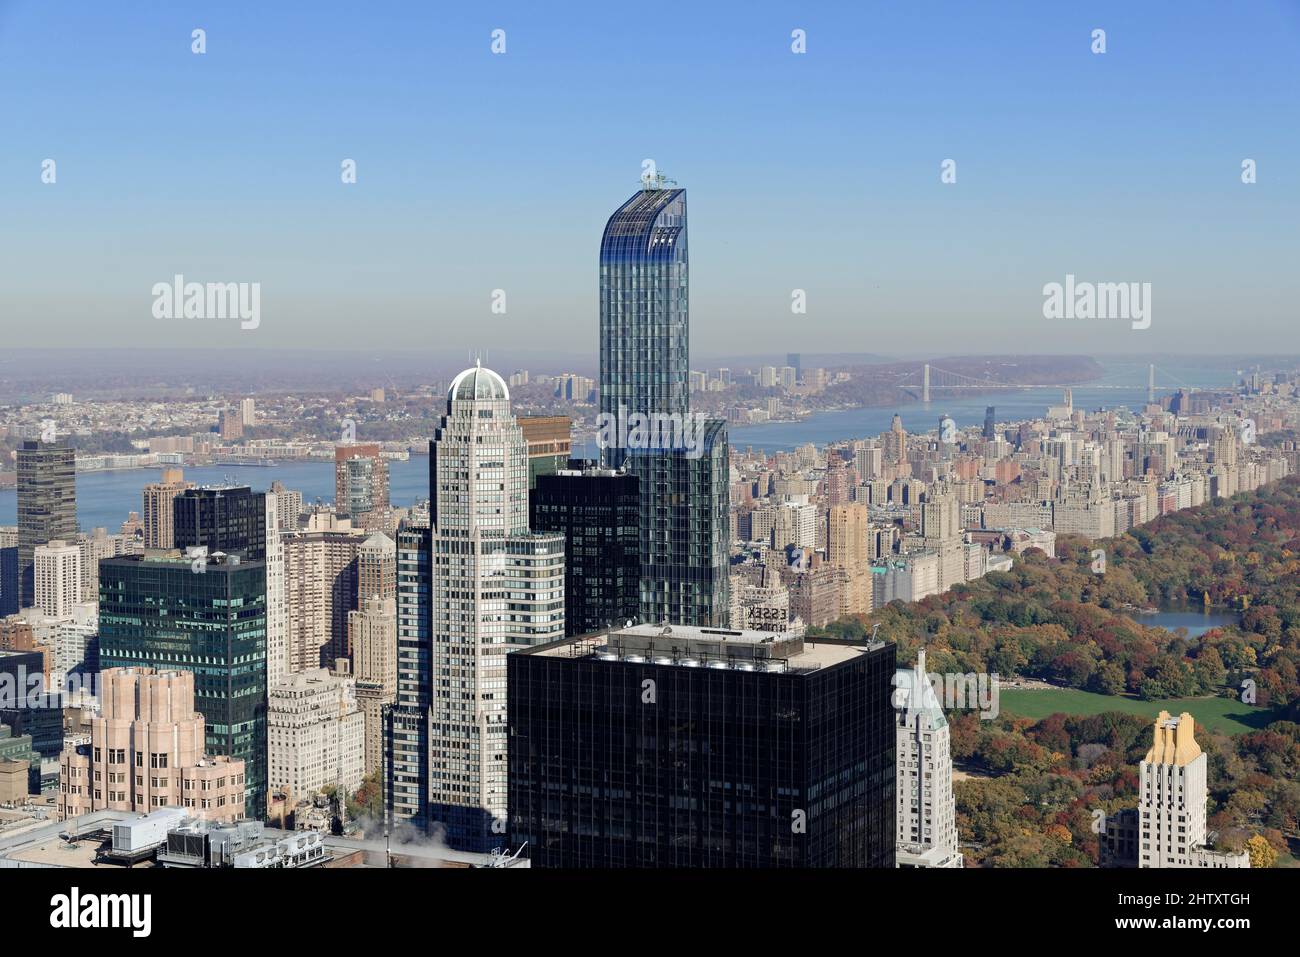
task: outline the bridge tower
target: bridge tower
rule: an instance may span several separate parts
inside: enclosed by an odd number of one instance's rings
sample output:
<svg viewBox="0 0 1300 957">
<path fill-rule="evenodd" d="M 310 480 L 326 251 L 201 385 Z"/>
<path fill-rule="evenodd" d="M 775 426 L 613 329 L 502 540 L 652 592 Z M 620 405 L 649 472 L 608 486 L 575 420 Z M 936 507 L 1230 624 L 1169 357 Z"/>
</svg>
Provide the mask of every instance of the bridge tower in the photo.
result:
<svg viewBox="0 0 1300 957">
<path fill-rule="evenodd" d="M 930 366 L 928 363 L 924 365 L 923 376 L 923 402 L 927 404 L 930 402 Z"/>
<path fill-rule="evenodd" d="M 1147 404 L 1154 404 L 1155 400 L 1155 369 L 1154 364 L 1149 364 L 1148 375 Z"/>
</svg>

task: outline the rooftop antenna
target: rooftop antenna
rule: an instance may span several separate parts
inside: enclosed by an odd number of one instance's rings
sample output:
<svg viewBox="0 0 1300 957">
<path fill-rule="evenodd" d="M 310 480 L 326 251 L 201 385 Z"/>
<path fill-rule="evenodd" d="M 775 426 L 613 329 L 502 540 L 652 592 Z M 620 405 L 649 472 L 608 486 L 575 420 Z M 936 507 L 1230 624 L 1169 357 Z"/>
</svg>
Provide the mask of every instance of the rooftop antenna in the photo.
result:
<svg viewBox="0 0 1300 957">
<path fill-rule="evenodd" d="M 656 172 L 652 175 L 648 175 L 642 178 L 642 188 L 647 191 L 662 190 L 671 187 L 675 187 L 679 184 L 675 180 L 667 177 L 661 172 Z"/>
</svg>

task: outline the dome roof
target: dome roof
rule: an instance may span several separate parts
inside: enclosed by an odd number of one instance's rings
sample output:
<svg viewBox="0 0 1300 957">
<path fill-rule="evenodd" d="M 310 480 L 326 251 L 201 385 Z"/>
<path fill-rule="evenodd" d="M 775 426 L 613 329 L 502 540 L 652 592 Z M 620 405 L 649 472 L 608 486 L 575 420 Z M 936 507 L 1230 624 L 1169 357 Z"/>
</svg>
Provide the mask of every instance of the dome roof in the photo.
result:
<svg viewBox="0 0 1300 957">
<path fill-rule="evenodd" d="M 509 393 L 506 382 L 496 373 L 477 364 L 476 366 L 465 370 L 455 377 L 449 389 L 448 396 L 449 400 L 502 399 L 509 400 Z"/>
</svg>

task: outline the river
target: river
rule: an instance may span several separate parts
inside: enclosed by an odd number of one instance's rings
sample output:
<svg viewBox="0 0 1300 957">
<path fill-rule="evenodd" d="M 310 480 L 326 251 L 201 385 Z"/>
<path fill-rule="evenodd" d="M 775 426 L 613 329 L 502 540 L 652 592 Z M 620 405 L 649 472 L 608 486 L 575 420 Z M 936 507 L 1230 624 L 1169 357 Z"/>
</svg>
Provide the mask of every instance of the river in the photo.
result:
<svg viewBox="0 0 1300 957">
<path fill-rule="evenodd" d="M 77 475 L 77 515 L 81 529 L 88 532 L 99 526 L 115 533 L 131 511 L 142 511 L 142 489 L 147 484 L 160 481 L 161 468 L 82 472 Z M 335 496 L 333 459 L 305 461 L 290 461 L 271 466 L 204 466 L 184 469 L 184 479 L 201 484 L 218 484 L 230 480 L 263 491 L 269 489 L 271 482 L 278 480 L 288 489 L 301 492 L 306 505 L 318 499 L 333 503 Z M 428 456 L 412 456 L 408 461 L 389 461 L 390 500 L 394 506 L 406 507 L 428 497 Z M 0 490 L 0 525 L 16 525 L 16 490 Z"/>
<path fill-rule="evenodd" d="M 922 433 L 937 429 L 940 419 L 949 415 L 960 428 L 983 425 L 986 407 L 993 405 L 998 423 L 1041 417 L 1049 405 L 1061 405 L 1062 389 L 1037 387 L 1009 392 L 963 392 L 955 397 L 938 397 L 928 404 L 917 401 L 890 407 L 872 407 L 817 413 L 798 421 L 735 426 L 728 429 L 732 448 L 770 451 L 789 450 L 810 442 L 820 445 L 850 439 L 873 437 L 888 430 L 896 412 L 909 432 Z M 1147 365 L 1109 360 L 1104 362 L 1105 382 L 1134 383 L 1131 388 L 1072 387 L 1072 405 L 1085 410 L 1126 407 L 1136 412 L 1146 405 L 1147 394 L 1145 384 Z M 1235 369 L 1182 363 L 1157 366 L 1157 396 L 1171 394 L 1181 387 L 1208 389 L 1231 387 L 1236 381 Z"/>
<path fill-rule="evenodd" d="M 736 449 L 788 450 L 810 442 L 820 445 L 847 439 L 875 436 L 888 429 L 896 412 L 910 432 L 924 432 L 937 428 L 940 417 L 951 416 L 961 428 L 983 423 L 986 406 L 994 405 L 998 422 L 1040 417 L 1049 405 L 1061 403 L 1061 390 L 1038 388 L 1002 393 L 963 393 L 958 399 L 941 398 L 927 405 L 918 401 L 897 406 L 861 408 L 814 414 L 796 422 L 731 427 L 730 444 Z M 160 480 L 161 468 L 78 473 L 77 480 L 78 522 L 85 532 L 100 526 L 115 532 L 131 510 L 141 511 L 143 485 Z M 330 503 L 334 498 L 333 460 L 313 460 L 266 466 L 211 466 L 185 469 L 185 479 L 202 484 L 220 483 L 230 479 L 265 491 L 275 479 L 302 493 L 305 505 L 319 498 Z M 428 456 L 412 456 L 408 461 L 390 461 L 390 501 L 396 506 L 407 506 L 428 497 Z M 1203 388 L 1222 388 L 1235 382 L 1234 370 L 1181 364 L 1157 369 L 1158 394 L 1172 391 L 1171 376 L 1178 384 Z M 1086 409 L 1102 407 L 1140 409 L 1146 402 L 1146 388 L 1105 389 L 1082 386 L 1072 388 L 1074 406 Z M 1143 380 L 1147 371 L 1145 364 L 1106 361 L 1106 379 Z M 16 525 L 16 490 L 0 489 L 0 525 Z M 596 450 L 576 442 L 573 455 L 593 457 Z"/>
</svg>

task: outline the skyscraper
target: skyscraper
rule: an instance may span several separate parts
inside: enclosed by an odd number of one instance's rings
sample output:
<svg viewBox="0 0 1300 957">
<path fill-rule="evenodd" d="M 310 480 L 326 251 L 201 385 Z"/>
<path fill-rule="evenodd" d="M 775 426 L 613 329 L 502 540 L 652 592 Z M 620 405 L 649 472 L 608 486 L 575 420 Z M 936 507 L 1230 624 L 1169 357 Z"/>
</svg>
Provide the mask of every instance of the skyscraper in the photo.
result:
<svg viewBox="0 0 1300 957">
<path fill-rule="evenodd" d="M 33 751 L 41 754 L 29 771 L 29 784 L 38 790 L 41 783 L 41 759 L 55 760 L 61 751 L 63 738 L 62 690 L 52 690 L 44 680 L 46 659 L 42 650 L 29 644 L 33 650 L 0 650 L 0 722 L 10 727 L 16 736 L 29 735 Z"/>
<path fill-rule="evenodd" d="M 290 670 L 291 658 L 286 580 L 285 555 L 280 519 L 282 511 L 277 492 L 271 491 L 263 495 L 265 540 L 266 642 L 267 665 L 266 670 L 268 688 L 278 683 Z"/>
<path fill-rule="evenodd" d="M 289 675 L 269 688 L 267 711 L 268 789 L 271 793 L 284 796 L 291 807 L 300 799 L 313 796 L 328 787 L 334 787 L 347 797 L 356 792 L 364 775 L 364 718 L 358 706 L 355 682 L 351 676 L 331 673 L 328 669 L 318 668 Z"/>
<path fill-rule="evenodd" d="M 628 623 L 639 616 L 640 557 L 639 552 L 639 485 L 636 476 L 603 469 L 586 469 L 540 475 L 530 498 L 531 527 L 537 531 L 563 532 L 566 544 L 565 583 L 566 636 L 573 636 Z"/>
<path fill-rule="evenodd" d="M 183 478 L 183 470 L 176 468 L 163 469 L 160 482 L 146 485 L 142 494 L 143 506 L 142 517 L 144 528 L 144 547 L 168 549 L 175 547 L 173 529 L 174 499 L 186 490 L 193 487 L 193 483 L 185 482 Z"/>
<path fill-rule="evenodd" d="M 75 451 L 63 442 L 47 442 L 28 440 L 17 449 L 17 496 L 19 599 L 21 607 L 31 607 L 34 602 L 34 555 L 36 546 L 57 539 L 72 541 L 77 533 L 75 490 Z"/>
<path fill-rule="evenodd" d="M 1194 718 L 1186 711 L 1176 718 L 1163 709 L 1154 723 L 1153 744 L 1139 766 L 1138 796 L 1139 848 L 1138 867 L 1143 868 L 1237 868 L 1250 866 L 1247 853 L 1229 853 L 1209 848 L 1206 815 L 1208 788 L 1208 759 L 1194 738 Z"/>
<path fill-rule="evenodd" d="M 389 505 L 389 475 L 387 461 L 383 458 L 379 444 L 337 445 L 335 453 L 336 510 L 351 517 L 355 526 L 362 528 L 381 527 L 387 520 Z"/>
<path fill-rule="evenodd" d="M 992 441 L 996 436 L 996 414 L 995 407 L 989 405 L 986 410 L 983 427 L 982 436 L 986 441 Z"/>
<path fill-rule="evenodd" d="M 432 528 L 417 521 L 399 529 L 397 541 L 397 689 L 395 703 L 382 709 L 384 724 L 384 784 L 385 804 L 390 820 L 412 822 L 420 826 L 427 823 L 429 785 L 428 770 L 429 713 L 433 679 L 430 671 L 432 615 L 430 605 L 432 550 Z"/>
<path fill-rule="evenodd" d="M 51 618 L 71 618 L 74 605 L 81 601 L 82 585 L 82 554 L 80 546 L 59 540 L 53 541 L 37 546 L 34 555 L 34 607 L 39 608 L 44 615 Z"/>
<path fill-rule="evenodd" d="M 243 560 L 260 562 L 265 558 L 266 538 L 266 510 L 265 493 L 254 493 L 249 486 L 224 485 L 192 488 L 185 490 L 173 500 L 173 532 L 175 547 L 182 550 L 193 547 L 207 547 L 209 554 L 217 552 L 236 554 Z"/>
<path fill-rule="evenodd" d="M 396 599 L 397 569 L 397 550 L 394 541 L 382 532 L 375 532 L 357 547 L 357 608 L 364 607 L 364 602 L 371 597 Z"/>
<path fill-rule="evenodd" d="M 895 787 L 891 688 L 896 646 L 806 639 L 800 633 L 641 625 L 525 650 L 509 656 L 510 846 L 526 843 L 534 867 L 893 867 Z"/>
<path fill-rule="evenodd" d="M 728 482 L 729 456 L 725 421 L 693 417 L 689 408 L 689 271 L 685 190 L 665 188 L 657 177 L 617 209 L 606 224 L 600 251 L 600 410 L 606 419 L 622 422 L 641 416 L 661 422 L 673 418 L 694 425 L 697 443 L 637 441 L 635 430 L 602 449 L 603 464 L 614 469 L 623 466 L 639 479 L 641 556 L 640 613 L 641 620 L 698 625 L 724 625 L 728 615 Z"/>
<path fill-rule="evenodd" d="M 551 474 L 566 466 L 572 449 L 571 429 L 573 421 L 567 416 L 522 416 L 517 419 L 524 435 L 528 450 L 529 468 L 529 488 L 535 488 L 538 475 Z"/>
<path fill-rule="evenodd" d="M 366 539 L 355 530 L 298 531 L 281 536 L 284 559 L 284 588 L 287 624 L 286 639 L 288 658 L 287 669 L 289 673 L 331 665 L 336 658 L 348 656 L 348 613 L 358 607 L 358 549 Z"/>
<path fill-rule="evenodd" d="M 447 408 L 431 445 L 431 520 L 429 581 L 430 644 L 426 679 L 429 683 L 428 748 L 423 769 L 403 769 L 405 775 L 427 778 L 429 806 L 425 821 L 445 826 L 447 843 L 458 849 L 480 851 L 504 843 L 507 791 L 506 656 L 512 650 L 564 637 L 564 536 L 529 532 L 527 448 L 522 432 L 511 412 L 508 387 L 498 374 L 478 366 L 458 374 L 448 391 Z"/>
<path fill-rule="evenodd" d="M 302 510 L 302 492 L 287 489 L 280 481 L 273 481 L 269 491 L 276 496 L 277 507 L 277 523 L 281 533 L 297 530 L 299 516 Z"/>
<path fill-rule="evenodd" d="M 20 608 L 19 601 L 20 594 L 19 583 L 19 550 L 17 544 L 10 545 L 0 541 L 0 618 L 19 613 Z"/>
<path fill-rule="evenodd" d="M 898 671 L 895 679 L 897 807 L 897 866 L 953 868 L 965 866 L 959 850 L 956 830 L 949 728 L 926 669 L 924 648 L 918 650 L 918 661 L 915 669 Z"/>
<path fill-rule="evenodd" d="M 383 768 L 383 710 L 396 701 L 397 667 L 397 622 L 395 598 L 370 595 L 362 600 L 360 609 L 349 612 L 349 635 L 358 704 L 363 715 L 365 740 L 364 763 L 365 774 L 369 775 Z"/>
<path fill-rule="evenodd" d="M 267 813 L 266 720 L 267 694 L 266 576 L 262 561 L 183 557 L 178 553 L 157 551 L 144 555 L 106 559 L 100 562 L 100 659 L 102 668 L 152 668 L 162 671 L 188 670 L 195 675 L 195 708 L 206 718 L 206 752 L 245 761 L 245 814 L 261 820 Z"/>
<path fill-rule="evenodd" d="M 883 455 L 884 465 L 897 465 L 907 460 L 907 434 L 902 424 L 901 417 L 896 413 L 892 418 L 890 430 L 881 434 L 881 444 Z"/>
</svg>

